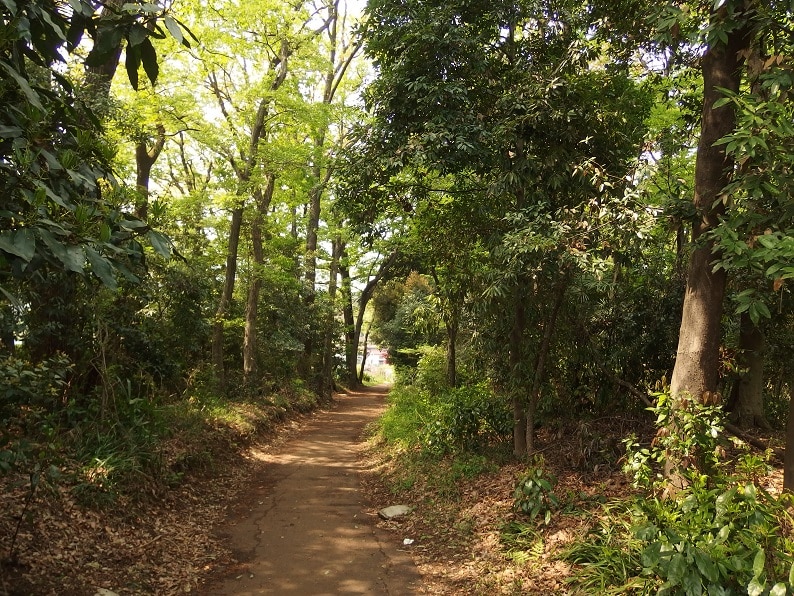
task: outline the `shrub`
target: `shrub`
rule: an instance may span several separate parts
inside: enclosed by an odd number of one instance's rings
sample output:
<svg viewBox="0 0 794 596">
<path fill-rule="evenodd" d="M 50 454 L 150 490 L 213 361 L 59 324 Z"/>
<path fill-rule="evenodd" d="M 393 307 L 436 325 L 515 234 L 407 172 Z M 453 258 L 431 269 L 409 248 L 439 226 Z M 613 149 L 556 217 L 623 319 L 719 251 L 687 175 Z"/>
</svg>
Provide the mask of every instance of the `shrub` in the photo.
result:
<svg viewBox="0 0 794 596">
<path fill-rule="evenodd" d="M 421 355 L 417 364 L 416 371 L 415 384 L 421 389 L 428 392 L 433 395 L 443 393 L 449 389 L 446 373 L 446 352 L 445 348 L 437 346 L 422 346 L 418 349 Z"/>
<path fill-rule="evenodd" d="M 433 417 L 425 433 L 425 446 L 432 451 L 443 453 L 459 451 L 477 451 L 495 442 L 503 440 L 512 434 L 512 415 L 504 401 L 494 394 L 486 384 L 481 384 L 453 389 L 437 396 L 437 407 L 432 411 Z"/>
<path fill-rule="evenodd" d="M 633 503 L 633 520 L 630 526 L 618 530 L 624 537 L 616 542 L 633 545 L 625 552 L 624 564 L 615 564 L 614 540 L 593 544 L 584 560 L 586 567 L 632 570 L 623 576 L 612 574 L 625 590 L 630 587 L 658 588 L 658 594 L 696 596 L 703 594 L 739 594 L 783 596 L 794 590 L 794 543 L 789 532 L 794 524 L 787 510 L 793 500 L 789 494 L 777 499 L 747 479 L 759 467 L 752 457 L 736 467 L 742 476 L 728 476 L 719 459 L 719 438 L 722 427 L 722 412 L 718 406 L 693 400 L 675 403 L 666 395 L 660 395 L 657 406 L 651 409 L 656 415 L 660 431 L 649 448 L 641 448 L 634 439 L 628 440 L 626 471 L 633 477 L 634 485 L 645 490 Z M 658 469 L 665 460 L 675 463 L 676 487 L 670 487 Z M 577 574 L 574 581 L 584 581 L 600 575 L 585 571 Z M 637 567 L 637 552 L 641 566 Z"/>
<path fill-rule="evenodd" d="M 559 507 L 559 500 L 555 494 L 553 489 L 557 479 L 550 473 L 544 470 L 542 459 L 536 459 L 536 465 L 526 471 L 517 481 L 514 493 L 514 509 L 523 513 L 533 521 L 539 516 L 546 525 L 550 522 L 553 511 Z"/>
</svg>

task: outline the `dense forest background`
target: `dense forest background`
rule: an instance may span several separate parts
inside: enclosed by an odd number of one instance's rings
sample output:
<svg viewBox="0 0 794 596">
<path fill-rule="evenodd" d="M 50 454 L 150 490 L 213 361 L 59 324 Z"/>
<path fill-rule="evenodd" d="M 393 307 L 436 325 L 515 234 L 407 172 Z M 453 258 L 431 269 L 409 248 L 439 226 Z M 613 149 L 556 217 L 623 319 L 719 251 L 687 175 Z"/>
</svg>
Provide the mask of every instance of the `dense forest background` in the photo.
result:
<svg viewBox="0 0 794 596">
<path fill-rule="evenodd" d="M 714 489 L 717 435 L 739 436 L 784 470 L 786 488 L 794 488 L 792 279 L 794 275 L 792 12 L 789 4 L 731 0 L 711 2 L 551 1 L 369 2 L 365 7 L 332 0 L 309 2 L 119 2 L 1 0 L 0 10 L 0 475 L 29 474 L 32 486 L 67 472 L 89 499 L 110 498 L 144 482 L 162 488 L 179 481 L 182 465 L 163 457 L 157 445 L 203 419 L 232 415 L 233 404 L 257 402 L 280 414 L 330 400 L 335 389 L 362 384 L 368 345 L 384 346 L 397 372 L 397 394 L 423 415 L 413 441 L 441 454 L 500 444 L 521 460 L 535 453 L 537 429 L 653 407 L 660 430 L 653 442 L 629 439 L 629 461 L 646 472 L 646 490 L 671 493 Z"/>
</svg>

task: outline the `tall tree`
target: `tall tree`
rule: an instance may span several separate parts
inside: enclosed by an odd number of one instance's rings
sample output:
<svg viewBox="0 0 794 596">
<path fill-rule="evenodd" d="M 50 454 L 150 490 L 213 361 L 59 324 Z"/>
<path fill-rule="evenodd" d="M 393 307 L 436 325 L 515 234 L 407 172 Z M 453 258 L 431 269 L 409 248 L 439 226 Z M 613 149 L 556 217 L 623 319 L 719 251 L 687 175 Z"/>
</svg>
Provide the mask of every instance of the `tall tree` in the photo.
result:
<svg viewBox="0 0 794 596">
<path fill-rule="evenodd" d="M 307 286 L 306 299 L 307 306 L 311 307 L 315 299 L 315 287 L 317 279 L 318 235 L 320 225 L 323 196 L 333 172 L 326 154 L 326 145 L 332 120 L 331 106 L 340 87 L 347 76 L 351 64 L 358 54 L 361 46 L 361 41 L 355 41 L 352 36 L 352 29 L 346 5 L 337 0 L 328 0 L 325 5 L 328 12 L 328 25 L 320 48 L 327 52 L 325 71 L 323 75 L 318 122 L 312 127 L 311 136 L 313 150 L 309 167 L 311 176 L 312 185 L 309 191 L 308 216 L 306 226 L 306 245 L 304 273 Z M 304 376 L 312 377 L 314 351 L 313 338 L 310 333 L 304 341 L 304 351 L 301 361 Z"/>
<path fill-rule="evenodd" d="M 570 225 L 564 220 L 592 196 L 604 197 L 606 187 L 620 194 L 630 159 L 635 157 L 647 103 L 621 68 L 606 70 L 590 63 L 595 54 L 586 42 L 593 25 L 587 12 L 572 4 L 531 1 L 515 3 L 487 3 L 472 2 L 404 4 L 377 2 L 369 3 L 365 50 L 372 56 L 380 72 L 366 94 L 373 119 L 355 146 L 347 171 L 352 182 L 343 194 L 351 218 L 370 222 L 385 214 L 394 221 L 420 211 L 439 190 L 432 183 L 452 176 L 454 186 L 445 188 L 446 199 L 476 203 L 465 226 L 486 239 L 493 260 L 492 279 L 488 286 L 501 336 L 512 338 L 501 368 L 505 388 L 513 400 L 515 415 L 515 454 L 524 457 L 533 423 L 524 424 L 531 386 L 541 386 L 546 357 L 539 358 L 533 347 L 552 343 L 532 342 L 526 303 L 537 269 L 548 273 L 560 266 L 575 241 L 570 238 L 543 256 L 544 235 L 540 223 L 549 213 L 559 217 L 560 230 Z M 547 328 L 553 334 L 556 315 L 551 310 Z"/>
<path fill-rule="evenodd" d="M 717 392 L 719 350 L 722 330 L 721 321 L 726 275 L 723 269 L 714 270 L 718 258 L 714 255 L 713 244 L 705 235 L 716 227 L 725 208 L 721 193 L 728 184 L 733 166 L 731 159 L 717 142 L 734 130 L 736 122 L 733 106 L 726 104 L 715 106 L 724 95 L 723 89 L 738 93 L 742 78 L 743 53 L 750 47 L 752 28 L 744 3 L 726 2 L 709 15 L 709 29 L 712 33 L 701 61 L 704 91 L 700 138 L 698 145 L 695 174 L 694 205 L 698 214 L 692 228 L 692 241 L 697 243 L 690 255 L 677 354 L 671 382 L 671 392 L 675 395 L 687 395 L 700 399 L 704 392 Z"/>
</svg>

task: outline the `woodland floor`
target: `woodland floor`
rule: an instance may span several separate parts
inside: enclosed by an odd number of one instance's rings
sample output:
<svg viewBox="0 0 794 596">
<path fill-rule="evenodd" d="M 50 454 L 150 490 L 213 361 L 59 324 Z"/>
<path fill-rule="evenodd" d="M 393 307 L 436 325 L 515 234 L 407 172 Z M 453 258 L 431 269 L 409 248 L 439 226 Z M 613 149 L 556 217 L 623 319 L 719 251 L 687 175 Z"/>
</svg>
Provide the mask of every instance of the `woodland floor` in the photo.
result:
<svg viewBox="0 0 794 596">
<path fill-rule="evenodd" d="M 246 446 L 227 440 L 217 448 L 215 464 L 186 477 L 179 487 L 140 502 L 117 502 L 103 509 L 81 505 L 70 486 L 56 486 L 40 491 L 24 516 L 25 480 L 8 478 L 0 497 L 0 596 L 23 595 L 94 596 L 104 589 L 120 595 L 197 593 L 206 595 L 283 594 L 572 594 L 565 581 L 572 570 L 556 556 L 566 544 L 582 539 L 603 513 L 602 505 L 627 496 L 631 490 L 619 468 L 620 440 L 638 421 L 617 417 L 540 431 L 538 442 L 546 468 L 559 479 L 555 491 L 568 510 L 537 531 L 516 533 L 526 522 L 512 511 L 512 488 L 527 464 L 506 464 L 468 478 L 465 469 L 453 475 L 442 460 L 437 474 L 407 477 L 388 450 L 365 439 L 364 429 L 385 407 L 384 392 L 375 390 L 338 396 L 333 405 L 309 415 L 297 416 L 282 424 L 279 431 Z M 412 514 L 394 521 L 381 521 L 376 514 L 380 508 L 397 503 L 412 506 Z M 14 560 L 9 560 L 11 535 L 22 518 Z M 772 491 L 783 483 L 779 471 L 768 479 Z"/>
</svg>

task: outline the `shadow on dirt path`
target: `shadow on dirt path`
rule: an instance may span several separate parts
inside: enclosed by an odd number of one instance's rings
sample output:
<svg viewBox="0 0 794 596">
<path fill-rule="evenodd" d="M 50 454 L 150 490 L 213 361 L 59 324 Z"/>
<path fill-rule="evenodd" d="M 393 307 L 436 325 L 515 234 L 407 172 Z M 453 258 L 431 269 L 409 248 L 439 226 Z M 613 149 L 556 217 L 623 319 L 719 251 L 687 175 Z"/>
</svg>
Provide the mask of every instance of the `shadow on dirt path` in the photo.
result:
<svg viewBox="0 0 794 596">
<path fill-rule="evenodd" d="M 409 555 L 399 549 L 398 539 L 378 529 L 372 512 L 367 512 L 367 504 L 360 485 L 362 432 L 383 410 L 388 387 L 374 387 L 365 391 L 338 396 L 334 409 L 318 413 L 307 422 L 299 435 L 285 443 L 275 454 L 258 454 L 264 463 L 253 479 L 253 485 L 226 532 L 239 564 L 225 570 L 224 576 L 209 584 L 202 592 L 207 596 L 248 596 L 267 594 L 310 596 L 358 594 L 398 596 L 417 593 L 420 577 Z"/>
</svg>

